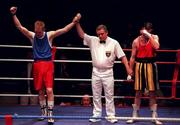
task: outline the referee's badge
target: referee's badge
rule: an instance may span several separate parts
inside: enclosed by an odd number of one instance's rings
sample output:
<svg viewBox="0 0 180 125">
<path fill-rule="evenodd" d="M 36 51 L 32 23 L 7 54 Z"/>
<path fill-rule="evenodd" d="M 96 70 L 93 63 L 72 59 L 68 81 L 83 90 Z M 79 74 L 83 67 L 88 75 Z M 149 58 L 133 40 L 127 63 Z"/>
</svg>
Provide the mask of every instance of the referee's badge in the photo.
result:
<svg viewBox="0 0 180 125">
<path fill-rule="evenodd" d="M 109 57 L 111 56 L 111 51 L 106 51 L 106 56 Z"/>
</svg>

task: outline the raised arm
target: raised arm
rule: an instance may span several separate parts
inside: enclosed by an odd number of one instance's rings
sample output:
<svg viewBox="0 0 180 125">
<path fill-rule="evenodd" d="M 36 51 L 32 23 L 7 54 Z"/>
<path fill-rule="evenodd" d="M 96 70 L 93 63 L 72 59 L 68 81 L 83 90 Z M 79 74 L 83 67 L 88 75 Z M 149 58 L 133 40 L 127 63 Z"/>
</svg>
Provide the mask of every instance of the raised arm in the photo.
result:
<svg viewBox="0 0 180 125">
<path fill-rule="evenodd" d="M 142 35 L 143 34 L 144 34 L 149 38 L 150 42 L 152 45 L 154 49 L 159 49 L 160 45 L 159 43 L 159 39 L 157 35 L 153 35 L 146 30 L 147 29 L 143 29 L 140 31 Z"/>
<path fill-rule="evenodd" d="M 14 23 L 18 30 L 20 30 L 21 34 L 22 33 L 31 40 L 33 37 L 33 32 L 29 31 L 29 30 L 22 26 L 19 20 L 16 15 L 17 9 L 17 7 L 12 7 L 10 8 L 10 12 L 11 12 Z"/>
<path fill-rule="evenodd" d="M 84 39 L 84 33 L 85 35 L 84 31 L 81 26 L 79 22 L 76 24 L 76 27 L 78 34 L 80 38 Z"/>
<path fill-rule="evenodd" d="M 72 22 L 67 25 L 63 28 L 53 31 L 48 32 L 49 36 L 50 41 L 51 40 L 58 36 L 63 34 L 66 33 L 73 28 L 73 25 L 74 27 L 76 23 L 79 22 L 79 21 L 81 17 L 82 16 L 78 13 L 73 19 Z"/>
</svg>

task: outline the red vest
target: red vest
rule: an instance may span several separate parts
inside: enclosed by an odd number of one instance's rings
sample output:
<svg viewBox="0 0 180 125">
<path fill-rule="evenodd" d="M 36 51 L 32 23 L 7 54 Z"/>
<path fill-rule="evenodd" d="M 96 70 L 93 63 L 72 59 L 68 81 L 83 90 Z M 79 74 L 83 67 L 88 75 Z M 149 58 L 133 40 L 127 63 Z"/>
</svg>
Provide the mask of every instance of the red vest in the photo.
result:
<svg viewBox="0 0 180 125">
<path fill-rule="evenodd" d="M 139 58 L 153 57 L 155 56 L 155 50 L 152 46 L 149 40 L 145 46 L 143 46 L 139 44 L 139 46 L 136 57 Z"/>
</svg>

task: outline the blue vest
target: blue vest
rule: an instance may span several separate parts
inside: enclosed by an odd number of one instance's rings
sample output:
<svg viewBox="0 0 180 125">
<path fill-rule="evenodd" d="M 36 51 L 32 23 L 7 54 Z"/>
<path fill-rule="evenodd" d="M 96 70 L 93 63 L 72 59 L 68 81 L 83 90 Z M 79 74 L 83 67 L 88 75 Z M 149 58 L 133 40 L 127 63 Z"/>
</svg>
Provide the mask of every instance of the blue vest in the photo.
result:
<svg viewBox="0 0 180 125">
<path fill-rule="evenodd" d="M 35 36 L 34 35 L 33 44 L 33 57 L 35 61 L 40 60 L 45 60 L 49 61 L 47 60 L 52 60 L 51 46 L 49 45 L 48 36 L 47 38 L 47 34 L 46 32 L 44 38 L 40 39 Z"/>
</svg>

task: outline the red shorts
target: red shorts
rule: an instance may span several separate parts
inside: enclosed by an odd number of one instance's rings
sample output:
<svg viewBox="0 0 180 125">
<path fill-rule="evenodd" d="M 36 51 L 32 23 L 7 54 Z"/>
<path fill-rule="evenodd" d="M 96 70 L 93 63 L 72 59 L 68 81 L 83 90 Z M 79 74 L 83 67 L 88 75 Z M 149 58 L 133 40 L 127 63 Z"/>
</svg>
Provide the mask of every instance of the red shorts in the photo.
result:
<svg viewBox="0 0 180 125">
<path fill-rule="evenodd" d="M 33 69 L 34 85 L 35 89 L 37 90 L 41 90 L 43 87 L 48 88 L 53 88 L 54 71 L 54 65 L 52 61 L 36 61 L 35 63 L 34 61 Z"/>
</svg>

